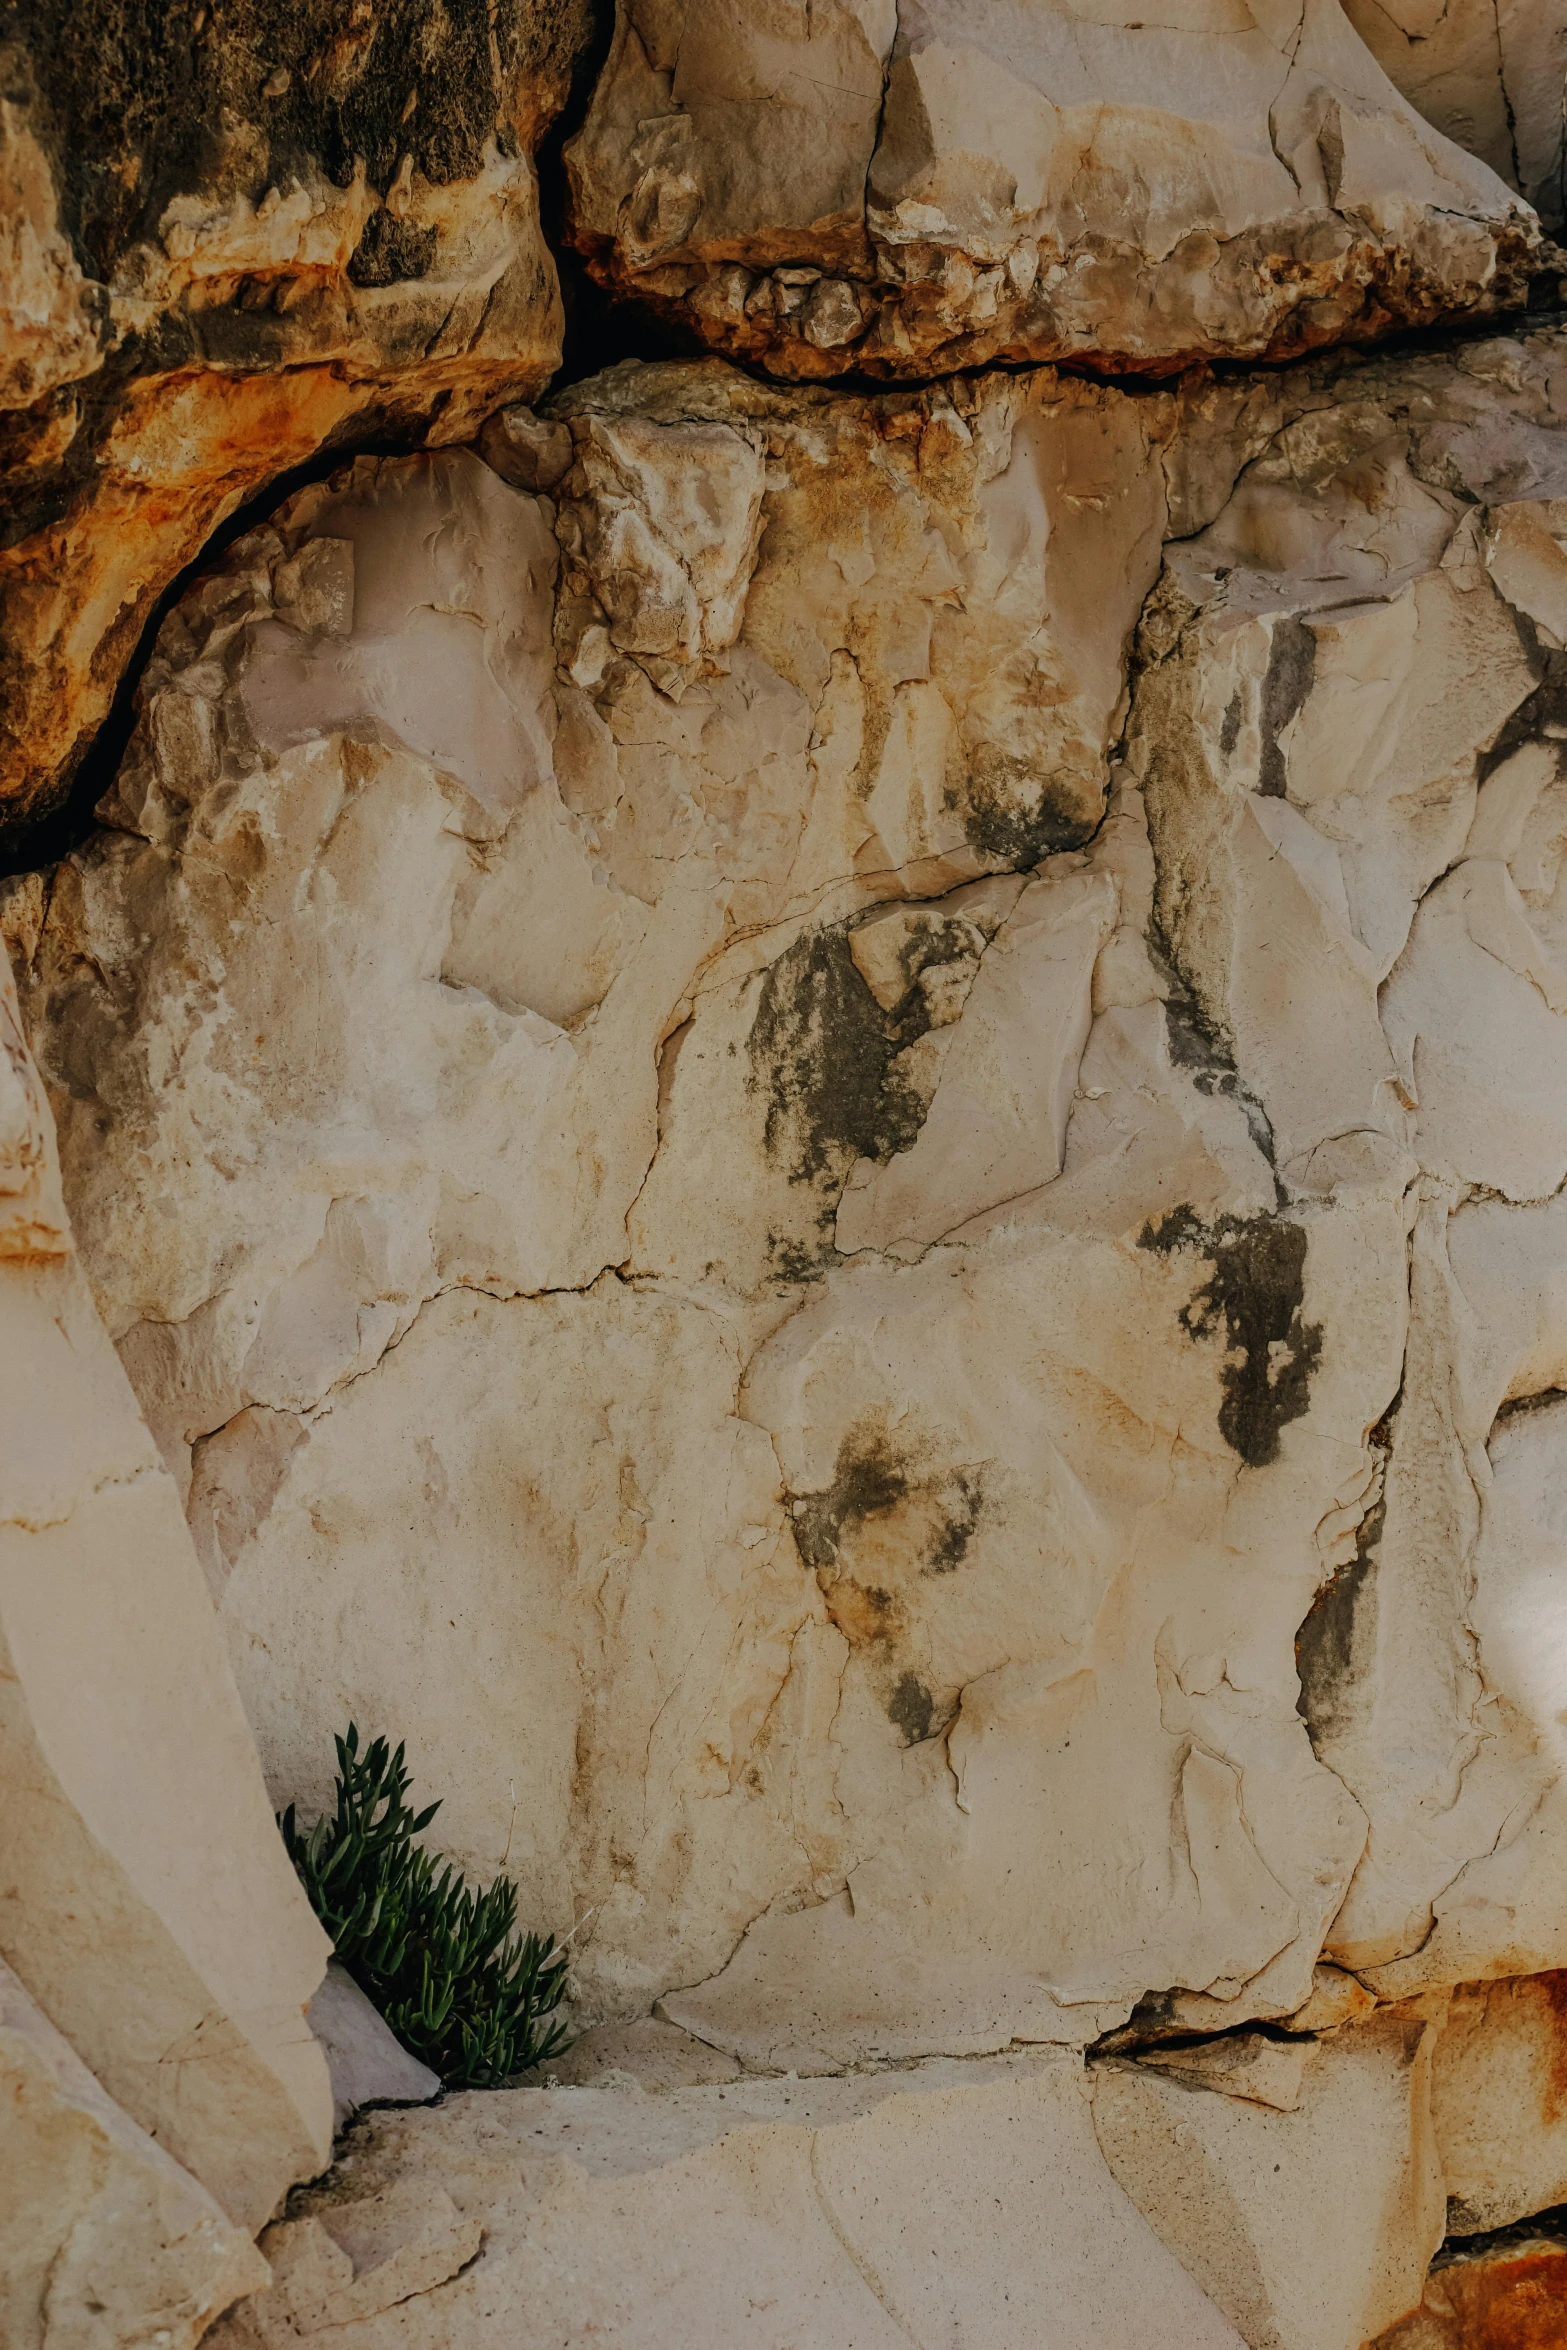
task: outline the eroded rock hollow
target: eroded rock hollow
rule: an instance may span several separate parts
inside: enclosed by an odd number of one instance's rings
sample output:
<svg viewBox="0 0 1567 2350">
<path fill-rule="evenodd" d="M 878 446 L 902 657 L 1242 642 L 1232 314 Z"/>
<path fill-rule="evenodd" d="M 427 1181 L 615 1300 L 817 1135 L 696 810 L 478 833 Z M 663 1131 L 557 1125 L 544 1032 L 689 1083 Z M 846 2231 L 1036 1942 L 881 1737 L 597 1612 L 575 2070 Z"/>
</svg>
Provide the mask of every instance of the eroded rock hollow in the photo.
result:
<svg viewBox="0 0 1567 2350">
<path fill-rule="evenodd" d="M 622 0 L 617 12 L 257 5 L 84 29 L 24 10 L 3 55 L 7 754 L 0 1089 L 0 2045 L 2 2338 L 31 2349 L 224 2346 L 571 2344 L 1141 2350 L 1487 2350 L 1567 2336 L 1567 328 L 1561 317 L 1563 10 L 1366 11 L 1327 0 L 945 6 Z M 333 1736 L 349 1719 L 407 1742 L 451 1860 L 570 1945 L 574 2047 L 548 2077 L 438 2100 L 335 1969 L 268 1815 L 330 1804 Z"/>
</svg>

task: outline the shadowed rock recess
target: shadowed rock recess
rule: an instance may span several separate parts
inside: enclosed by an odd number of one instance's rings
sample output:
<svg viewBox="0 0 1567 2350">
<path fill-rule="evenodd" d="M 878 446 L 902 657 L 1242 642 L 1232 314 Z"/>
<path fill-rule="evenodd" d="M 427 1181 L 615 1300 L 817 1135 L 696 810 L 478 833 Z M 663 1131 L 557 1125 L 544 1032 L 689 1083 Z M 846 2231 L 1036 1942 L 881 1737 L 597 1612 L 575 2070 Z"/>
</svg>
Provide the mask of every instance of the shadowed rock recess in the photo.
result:
<svg viewBox="0 0 1567 2350">
<path fill-rule="evenodd" d="M 568 5 L 178 5 L 18 12 L 0 54 L 7 879 L 0 906 L 0 2340 L 12 2348 L 272 2350 L 323 2334 L 344 2350 L 1547 2350 L 1567 2339 L 1567 339 L 1558 301 L 1567 6 L 1170 0 L 1134 22 L 1121 0 L 623 0 L 597 24 Z M 335 1969 L 269 1816 L 329 1801 L 333 1736 L 349 1720 L 404 1741 L 446 1855 L 570 1944 L 575 2045 L 544 2078 L 442 2098 Z"/>
</svg>

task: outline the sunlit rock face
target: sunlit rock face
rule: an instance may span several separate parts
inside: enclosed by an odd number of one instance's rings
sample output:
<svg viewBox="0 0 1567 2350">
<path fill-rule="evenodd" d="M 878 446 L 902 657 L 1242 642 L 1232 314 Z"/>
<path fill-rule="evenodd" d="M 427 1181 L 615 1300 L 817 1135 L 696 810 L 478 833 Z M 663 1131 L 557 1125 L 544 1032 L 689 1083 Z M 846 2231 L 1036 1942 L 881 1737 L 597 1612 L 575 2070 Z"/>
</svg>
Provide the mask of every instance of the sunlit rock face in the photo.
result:
<svg viewBox="0 0 1567 2350">
<path fill-rule="evenodd" d="M 765 389 L 715 364 L 622 367 L 486 434 L 485 450 L 359 462 L 241 539 L 166 621 L 102 829 L 40 895 L 23 988 L 95 1294 L 187 1504 L 275 1795 L 316 1799 L 344 1716 L 405 1735 L 463 1865 L 518 1876 L 529 1913 L 575 1938 L 584 2017 L 662 2013 L 746 2065 L 802 2072 L 1142 2029 L 1202 2034 L 1297 2016 L 1301 2028 L 1566 1958 L 1556 1650 L 1564 1095 L 1556 934 L 1567 793 L 1557 771 L 1567 594 L 1567 345 L 1543 332 L 1445 357 L 1345 364 L 1134 397 L 1041 372 L 879 396 Z"/>
<path fill-rule="evenodd" d="M 1112 372 L 1172 373 L 1197 357 L 1281 357 L 1517 302 L 1539 246 L 1511 149 L 1409 103 L 1333 0 L 1135 0 L 1000 0 L 981 8 L 948 0 L 824 0 L 816 6 L 618 0 L 614 42 L 583 127 L 568 148 L 572 239 L 610 292 L 715 348 L 796 380 L 855 371 L 894 378 L 989 362 L 1083 359 Z M 1521 35 L 1522 58 L 1549 43 Z"/>
<path fill-rule="evenodd" d="M 502 397 L 536 393 L 559 364 L 561 317 L 555 266 L 540 229 L 533 151 L 561 105 L 590 28 L 587 2 L 418 0 L 393 18 L 371 8 L 254 0 L 216 8 L 185 0 L 154 10 L 27 0 L 8 18 L 0 134 L 0 481 L 6 513 L 0 572 L 0 686 L 4 692 L 0 825 L 15 827 L 52 807 L 93 737 L 158 598 L 227 516 L 268 482 L 343 441 L 464 438 Z"/>
</svg>

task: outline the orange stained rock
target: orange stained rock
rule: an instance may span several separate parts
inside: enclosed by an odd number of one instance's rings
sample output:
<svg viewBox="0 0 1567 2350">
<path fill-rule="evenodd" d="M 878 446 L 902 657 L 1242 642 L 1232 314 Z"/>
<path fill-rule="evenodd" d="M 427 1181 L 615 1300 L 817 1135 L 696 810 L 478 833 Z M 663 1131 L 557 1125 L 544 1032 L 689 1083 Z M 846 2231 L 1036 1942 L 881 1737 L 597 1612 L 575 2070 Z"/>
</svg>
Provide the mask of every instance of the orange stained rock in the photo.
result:
<svg viewBox="0 0 1567 2350">
<path fill-rule="evenodd" d="M 1377 2339 L 1371 2350 L 1567 2350 L 1567 2243 L 1542 2239 L 1503 2247 L 1492 2253 L 1457 2261 L 1431 2273 L 1421 2307 Z"/>
</svg>

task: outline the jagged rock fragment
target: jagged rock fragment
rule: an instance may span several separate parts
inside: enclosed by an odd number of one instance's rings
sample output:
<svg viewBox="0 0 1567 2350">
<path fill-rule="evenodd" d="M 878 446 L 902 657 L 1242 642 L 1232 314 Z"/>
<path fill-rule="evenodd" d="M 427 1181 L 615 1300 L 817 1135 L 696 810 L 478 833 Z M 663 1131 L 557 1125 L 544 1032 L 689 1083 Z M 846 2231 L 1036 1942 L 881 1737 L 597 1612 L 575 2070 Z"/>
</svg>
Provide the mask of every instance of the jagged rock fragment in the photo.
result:
<svg viewBox="0 0 1567 2350">
<path fill-rule="evenodd" d="M 374 2005 L 339 1963 L 329 1963 L 323 1983 L 312 1996 L 308 2012 L 311 2030 L 325 2052 L 332 2089 L 334 2134 L 340 2134 L 359 2107 L 378 2101 L 425 2101 L 437 2095 L 441 2086 L 439 2077 L 401 2046 Z"/>
<path fill-rule="evenodd" d="M 330 2148 L 330 2106 L 325 2066 L 302 2015 L 328 1951 L 276 1836 L 246 1724 L 178 1501 L 94 1308 L 61 1216 L 53 1136 L 34 1069 L 22 1048 L 8 960 L 0 957 L 0 1081 L 10 1088 L 0 1134 L 0 1608 L 0 1957 L 118 2106 L 241 2227 L 255 2229 L 294 2179 L 316 2173 Z M 253 2275 L 213 2236 L 214 2275 Z M 145 2165 L 127 2156 L 126 2195 L 149 2193 Z M 81 2102 L 69 2079 L 60 2093 L 73 2108 Z"/>
<path fill-rule="evenodd" d="M 268 2264 L 209 2194 L 110 2099 L 5 1965 L 0 1961 L 0 2328 L 9 2350 L 65 2350 L 66 2345 L 119 2350 L 150 2343 L 162 2350 L 193 2350 L 216 2316 L 240 2298 L 268 2287 Z"/>
</svg>

